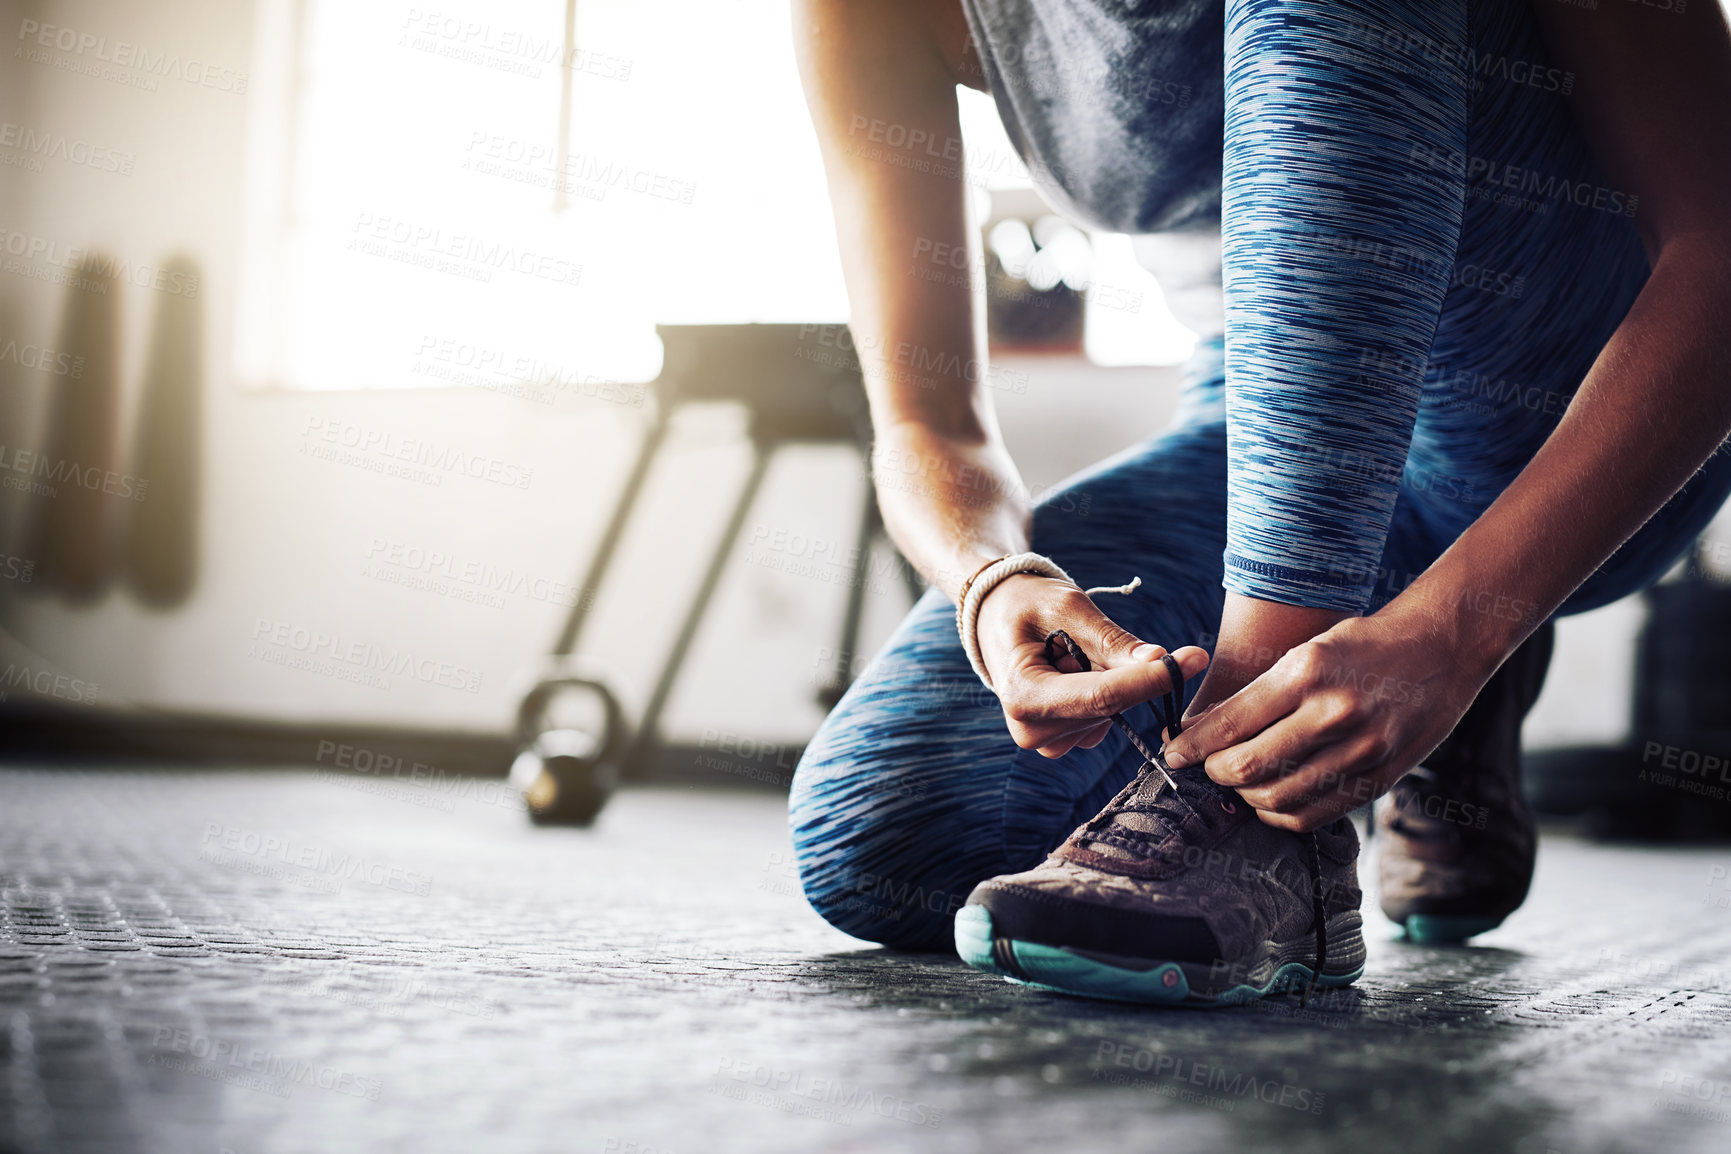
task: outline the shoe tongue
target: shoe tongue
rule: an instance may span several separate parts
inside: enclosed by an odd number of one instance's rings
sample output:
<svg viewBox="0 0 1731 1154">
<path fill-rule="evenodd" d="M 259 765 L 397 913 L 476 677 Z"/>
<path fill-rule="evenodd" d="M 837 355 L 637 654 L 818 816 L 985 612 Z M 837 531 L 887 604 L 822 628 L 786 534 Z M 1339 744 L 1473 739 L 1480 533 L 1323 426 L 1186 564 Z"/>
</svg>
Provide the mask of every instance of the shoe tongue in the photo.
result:
<svg viewBox="0 0 1731 1154">
<path fill-rule="evenodd" d="M 1150 853 L 1154 845 L 1179 829 L 1192 808 L 1185 799 L 1177 794 L 1163 772 L 1151 763 L 1144 763 L 1137 787 L 1130 800 L 1145 809 L 1118 811 L 1104 826 L 1121 837 L 1127 836 L 1147 843 Z M 1103 856 L 1126 860 L 1149 856 L 1135 854 L 1119 845 L 1091 840 L 1082 843 L 1083 847 Z M 1194 799 L 1199 792 L 1192 777 L 1176 772 L 1172 775 Z"/>
</svg>

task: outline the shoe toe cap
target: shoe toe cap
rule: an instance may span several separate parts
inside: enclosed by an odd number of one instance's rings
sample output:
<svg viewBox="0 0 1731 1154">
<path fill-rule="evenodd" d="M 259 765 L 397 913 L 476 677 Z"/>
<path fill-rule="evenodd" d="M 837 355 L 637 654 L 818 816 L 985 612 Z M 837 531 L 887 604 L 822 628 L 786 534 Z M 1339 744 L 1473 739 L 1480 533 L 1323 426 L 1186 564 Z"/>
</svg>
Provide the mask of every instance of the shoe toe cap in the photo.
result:
<svg viewBox="0 0 1731 1154">
<path fill-rule="evenodd" d="M 1090 901 L 1085 897 L 1043 886 L 1026 874 L 991 879 L 976 886 L 966 904 L 984 907 L 991 915 L 994 935 L 1015 940 L 1158 961 L 1213 962 L 1221 957 L 1220 945 L 1206 921 L 1195 914 L 1168 912 Z"/>
</svg>

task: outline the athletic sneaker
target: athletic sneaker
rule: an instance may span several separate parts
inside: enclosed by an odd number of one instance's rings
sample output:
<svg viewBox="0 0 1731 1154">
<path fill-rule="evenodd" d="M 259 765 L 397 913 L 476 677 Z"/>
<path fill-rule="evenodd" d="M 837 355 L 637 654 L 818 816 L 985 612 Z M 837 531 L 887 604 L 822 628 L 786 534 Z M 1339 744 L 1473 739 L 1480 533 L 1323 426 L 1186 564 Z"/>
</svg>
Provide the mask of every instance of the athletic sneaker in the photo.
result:
<svg viewBox="0 0 1731 1154">
<path fill-rule="evenodd" d="M 1426 760 L 1374 805 L 1381 909 L 1389 919 L 1402 926 L 1409 940 L 1425 943 L 1458 942 L 1497 927 L 1526 899 L 1536 860 L 1536 828 L 1520 787 L 1520 727 L 1542 686 L 1553 646 L 1555 628 L 1546 622 L 1502 665 L 1446 740 Z"/>
<path fill-rule="evenodd" d="M 1365 955 L 1356 868 L 1359 837 L 1346 817 L 1312 834 L 1300 835 L 1267 826 L 1234 792 L 1212 782 L 1198 767 L 1170 772 L 1151 760 L 1117 797 L 1034 870 L 989 879 L 975 888 L 954 923 L 958 953 L 971 965 L 1036 987 L 1092 997 L 1148 1003 L 1210 1005 L 1242 1003 L 1285 989 L 1349 985 L 1363 973 Z"/>
</svg>

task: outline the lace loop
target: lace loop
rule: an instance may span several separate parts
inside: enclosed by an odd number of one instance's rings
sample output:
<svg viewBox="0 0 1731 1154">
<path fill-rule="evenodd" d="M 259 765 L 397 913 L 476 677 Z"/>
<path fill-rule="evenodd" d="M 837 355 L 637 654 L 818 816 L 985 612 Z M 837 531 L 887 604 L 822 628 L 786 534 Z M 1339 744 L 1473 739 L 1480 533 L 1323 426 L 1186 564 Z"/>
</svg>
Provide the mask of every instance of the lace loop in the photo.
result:
<svg viewBox="0 0 1731 1154">
<path fill-rule="evenodd" d="M 1168 672 L 1169 686 L 1163 708 L 1151 700 L 1149 704 L 1161 726 L 1172 738 L 1180 734 L 1185 680 L 1181 665 L 1169 654 L 1162 654 L 1161 659 Z M 1183 794 L 1159 750 L 1153 749 L 1127 720 L 1121 711 L 1110 716 L 1111 723 L 1123 733 L 1143 757 L 1145 762 L 1157 768 L 1170 786 L 1174 794 L 1195 816 L 1200 817 Z M 1046 660 L 1056 669 L 1058 658 L 1056 644 L 1079 665 L 1081 672 L 1090 672 L 1093 664 L 1080 646 L 1064 630 L 1057 630 L 1047 636 L 1044 643 Z M 1120 795 L 1125 804 L 1122 808 L 1117 803 L 1107 809 L 1113 812 L 1153 812 L 1129 808 L 1129 798 Z"/>
</svg>

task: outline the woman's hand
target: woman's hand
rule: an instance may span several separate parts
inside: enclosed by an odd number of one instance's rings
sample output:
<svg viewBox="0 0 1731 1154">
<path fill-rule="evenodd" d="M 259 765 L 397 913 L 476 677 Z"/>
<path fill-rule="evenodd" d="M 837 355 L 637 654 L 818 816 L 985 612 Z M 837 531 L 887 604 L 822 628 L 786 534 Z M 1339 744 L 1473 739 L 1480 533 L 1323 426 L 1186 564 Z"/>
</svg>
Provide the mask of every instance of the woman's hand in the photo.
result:
<svg viewBox="0 0 1731 1154">
<path fill-rule="evenodd" d="M 1064 581 L 1021 573 L 993 588 L 982 603 L 977 623 L 980 652 L 1002 704 L 1010 733 L 1020 749 L 1036 749 L 1047 758 L 1059 758 L 1075 747 L 1093 748 L 1110 730 L 1109 716 L 1166 693 L 1170 688 L 1162 647 L 1142 641 L 1109 619 L 1080 589 Z M 1067 655 L 1056 668 L 1047 660 L 1045 639 L 1054 631 L 1065 630 L 1093 662 L 1094 672 L 1081 673 Z M 1207 652 L 1189 645 L 1173 653 L 1187 679 L 1197 677 L 1208 665 Z"/>
<path fill-rule="evenodd" d="M 1301 832 L 1315 829 L 1383 794 L 1442 743 L 1494 671 L 1467 657 L 1432 621 L 1428 625 L 1391 605 L 1375 616 L 1346 618 L 1310 641 L 1291 648 L 1272 667 L 1236 693 L 1198 714 L 1164 750 L 1171 767 L 1201 763 L 1212 781 L 1236 789 L 1268 825 Z"/>
</svg>

